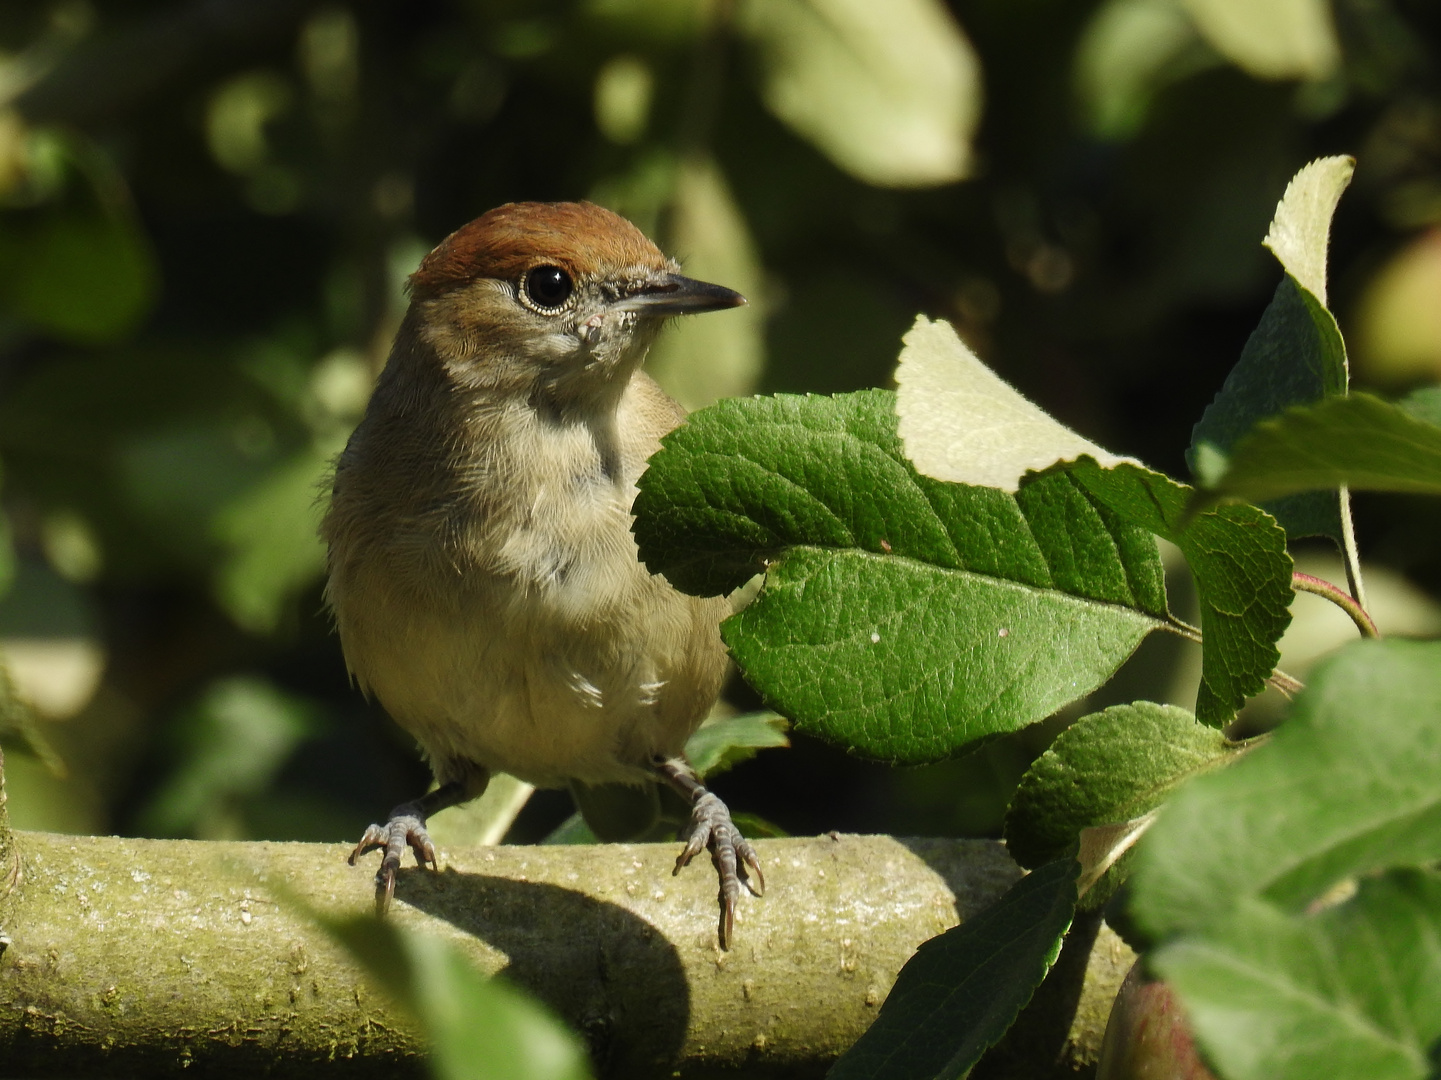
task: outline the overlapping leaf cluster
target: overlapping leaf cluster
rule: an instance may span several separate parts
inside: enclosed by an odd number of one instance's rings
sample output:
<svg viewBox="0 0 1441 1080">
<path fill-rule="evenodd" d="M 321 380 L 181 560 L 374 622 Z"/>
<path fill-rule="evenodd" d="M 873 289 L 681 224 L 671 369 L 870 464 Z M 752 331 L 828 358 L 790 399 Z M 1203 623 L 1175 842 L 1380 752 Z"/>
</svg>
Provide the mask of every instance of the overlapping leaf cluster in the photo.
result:
<svg viewBox="0 0 1441 1080">
<path fill-rule="evenodd" d="M 748 681 L 797 727 L 883 761 L 931 762 L 1036 721 L 1104 683 L 1146 634 L 1159 629 L 1201 638 L 1204 664 L 1194 712 L 1140 701 L 1087 716 L 1070 727 L 1027 773 L 1008 810 L 1005 838 L 1017 859 L 1035 871 L 986 914 L 925 945 L 905 970 L 877 1021 L 833 1076 L 960 1077 L 1007 1029 L 1053 962 L 1076 906 L 1102 903 L 1137 865 L 1136 924 L 1160 944 L 1154 960 L 1181 992 L 1206 1055 L 1225 1077 L 1329 1075 L 1421 1077 L 1441 1026 L 1440 880 L 1428 866 L 1441 856 L 1441 644 L 1385 642 L 1354 646 L 1324 669 L 1269 744 L 1232 742 L 1223 730 L 1274 673 L 1292 594 L 1288 536 L 1330 535 L 1356 568 L 1346 487 L 1418 492 L 1441 491 L 1441 391 L 1424 391 L 1398 406 L 1347 392 L 1345 348 L 1325 301 L 1325 248 L 1330 216 L 1352 170 L 1349 159 L 1326 159 L 1297 174 L 1266 239 L 1287 273 L 1233 374 L 1197 427 L 1190 460 L 1207 485 L 1199 491 L 1131 462 L 1084 457 L 1026 475 L 1010 490 L 969 482 L 955 447 L 1005 446 L 1004 431 L 944 435 L 944 419 L 915 394 L 902 404 L 903 445 L 890 393 L 729 401 L 693 416 L 654 457 L 636 505 L 636 533 L 646 564 L 688 592 L 724 593 L 763 573 L 760 595 L 722 630 Z M 936 325 L 920 322 L 902 357 L 902 387 L 980 388 L 1026 427 L 1027 454 L 1053 424 L 1059 446 L 1077 440 L 962 356 L 951 375 L 934 356 L 906 362 Z M 1155 537 L 1179 546 L 1195 579 L 1201 615 L 1200 635 L 1168 613 Z M 1342 905 L 1315 916 L 1316 904 L 1357 875 L 1374 874 Z M 1000 478 L 1025 472 L 1004 460 L 982 462 L 976 474 Z"/>
</svg>

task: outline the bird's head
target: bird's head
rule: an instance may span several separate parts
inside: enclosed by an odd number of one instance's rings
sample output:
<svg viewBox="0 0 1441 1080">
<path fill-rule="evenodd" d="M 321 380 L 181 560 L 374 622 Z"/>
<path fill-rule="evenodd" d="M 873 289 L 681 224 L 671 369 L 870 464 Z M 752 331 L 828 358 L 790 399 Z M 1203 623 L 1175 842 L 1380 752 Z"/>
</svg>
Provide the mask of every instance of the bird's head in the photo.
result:
<svg viewBox="0 0 1441 1080">
<path fill-rule="evenodd" d="M 666 318 L 744 305 L 744 297 L 730 289 L 690 279 L 629 221 L 592 203 L 509 203 L 489 212 L 451 234 L 427 255 L 409 281 L 415 330 L 464 384 L 497 392 L 541 395 L 560 407 L 615 397 L 621 392 Z"/>
</svg>

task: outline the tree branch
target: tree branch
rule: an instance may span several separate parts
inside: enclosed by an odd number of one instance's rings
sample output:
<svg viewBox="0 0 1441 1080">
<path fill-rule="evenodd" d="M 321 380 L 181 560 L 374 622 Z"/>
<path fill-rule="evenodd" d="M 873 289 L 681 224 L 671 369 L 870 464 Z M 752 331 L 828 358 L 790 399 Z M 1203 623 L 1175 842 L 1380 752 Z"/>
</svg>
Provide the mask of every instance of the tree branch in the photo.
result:
<svg viewBox="0 0 1441 1080">
<path fill-rule="evenodd" d="M 674 844 L 471 848 L 445 853 L 441 873 L 402 870 L 391 917 L 458 941 L 486 971 L 500 972 L 539 995 L 588 1038 L 601 1073 L 614 1076 L 819 1075 L 869 1025 L 900 968 L 919 943 L 995 900 L 1020 873 L 997 842 L 843 836 L 758 842 L 769 892 L 742 900 L 733 950 L 716 949 L 716 885 L 710 867 L 695 865 L 673 878 Z M 371 988 L 339 949 L 285 898 L 291 893 L 318 910 L 349 916 L 370 909 L 372 868 L 348 868 L 343 845 L 138 840 L 15 833 L 24 864 L 22 883 L 0 910 L 11 944 L 0 958 L 0 1057 L 9 1076 L 161 1074 L 202 1066 L 204 1076 L 390 1076 L 419 1074 L 423 1049 L 410 1026 Z M 1105 929 L 1066 1014 L 1053 1018 L 1065 1067 L 1094 1060 L 1111 999 L 1133 956 Z"/>
</svg>

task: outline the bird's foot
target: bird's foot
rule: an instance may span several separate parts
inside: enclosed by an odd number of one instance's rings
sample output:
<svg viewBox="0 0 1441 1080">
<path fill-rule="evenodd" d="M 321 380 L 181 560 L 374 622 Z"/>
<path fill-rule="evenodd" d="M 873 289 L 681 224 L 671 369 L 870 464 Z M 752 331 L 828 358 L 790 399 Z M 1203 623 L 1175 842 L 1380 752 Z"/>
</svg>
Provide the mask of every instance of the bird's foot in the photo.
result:
<svg viewBox="0 0 1441 1080">
<path fill-rule="evenodd" d="M 437 851 L 426 830 L 424 818 L 417 813 L 407 812 L 411 807 L 396 807 L 385 825 L 371 824 L 348 858 L 349 865 L 355 865 L 357 858 L 377 849 L 383 849 L 384 855 L 375 879 L 375 906 L 378 915 L 384 915 L 393 896 L 396 874 L 400 867 L 407 845 L 413 850 L 418 865 L 438 869 Z"/>
<path fill-rule="evenodd" d="M 676 874 L 704 849 L 709 849 L 719 876 L 719 897 L 722 907 L 719 938 L 722 949 L 728 949 L 733 936 L 734 917 L 742 879 L 754 895 L 759 896 L 764 893 L 764 879 L 759 860 L 753 847 L 737 829 L 725 804 L 718 796 L 702 787 L 695 789 L 686 845 L 678 857 L 673 873 Z"/>
</svg>

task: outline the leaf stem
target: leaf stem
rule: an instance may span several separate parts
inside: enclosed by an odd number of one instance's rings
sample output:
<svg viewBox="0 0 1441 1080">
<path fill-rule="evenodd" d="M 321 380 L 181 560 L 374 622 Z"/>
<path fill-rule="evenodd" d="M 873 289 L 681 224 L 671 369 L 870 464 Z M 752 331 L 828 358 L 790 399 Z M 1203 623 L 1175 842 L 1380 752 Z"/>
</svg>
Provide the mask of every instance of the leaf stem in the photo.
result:
<svg viewBox="0 0 1441 1080">
<path fill-rule="evenodd" d="M 1350 596 L 1363 611 L 1366 606 L 1366 599 L 1351 511 L 1348 485 L 1339 486 L 1339 505 L 1342 530 L 1342 553 Z"/>
<path fill-rule="evenodd" d="M 1172 615 L 1168 615 L 1167 622 L 1164 624 L 1166 628 L 1179 636 L 1196 644 L 1202 644 L 1203 642 L 1201 630 Z"/>
<path fill-rule="evenodd" d="M 1293 586 L 1296 590 L 1308 592 L 1325 598 L 1344 610 L 1356 625 L 1363 637 L 1374 638 L 1380 637 L 1378 629 L 1362 604 L 1354 598 L 1355 585 L 1352 586 L 1352 595 L 1335 585 L 1320 578 L 1296 571 L 1293 575 Z"/>
<path fill-rule="evenodd" d="M 1305 688 L 1301 681 L 1277 668 L 1272 671 L 1265 681 L 1289 700 Z"/>
</svg>

